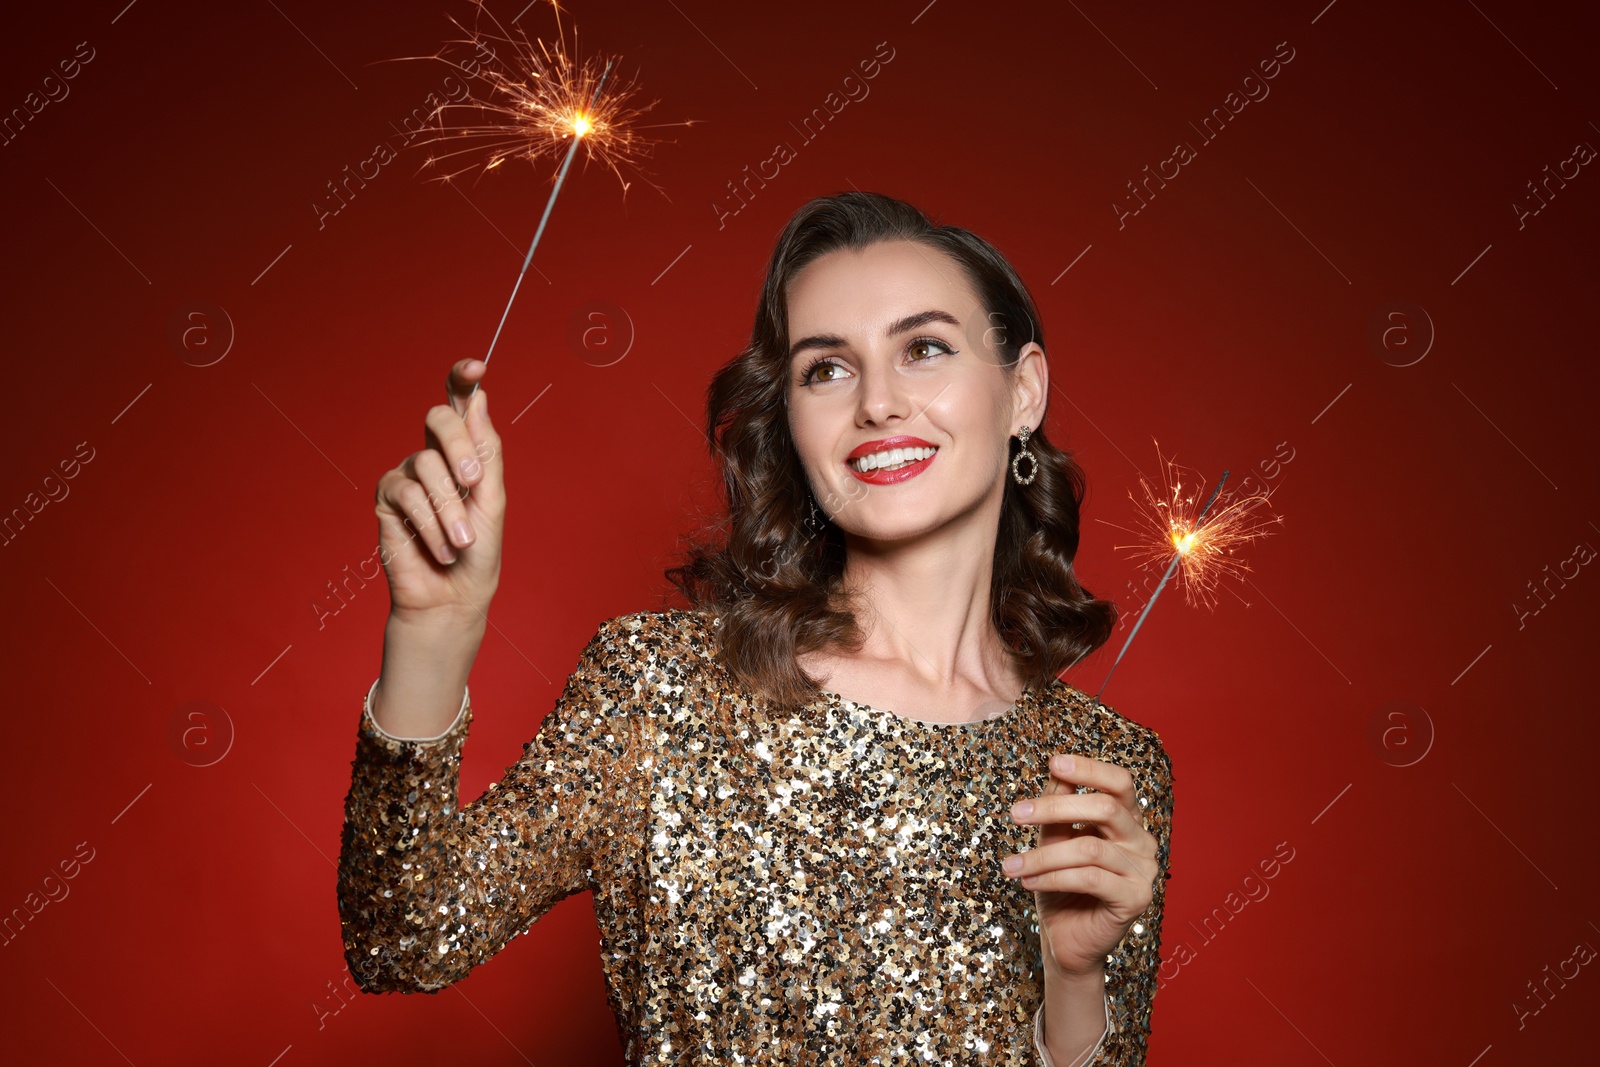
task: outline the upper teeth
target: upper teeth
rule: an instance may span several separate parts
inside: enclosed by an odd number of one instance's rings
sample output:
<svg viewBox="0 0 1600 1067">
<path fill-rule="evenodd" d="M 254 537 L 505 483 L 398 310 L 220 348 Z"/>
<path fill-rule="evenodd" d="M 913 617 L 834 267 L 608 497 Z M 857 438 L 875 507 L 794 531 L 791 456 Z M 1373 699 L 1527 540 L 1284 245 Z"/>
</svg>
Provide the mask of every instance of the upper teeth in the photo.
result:
<svg viewBox="0 0 1600 1067">
<path fill-rule="evenodd" d="M 895 466 L 904 462 L 921 460 L 932 456 L 938 449 L 933 447 L 913 447 L 911 448 L 899 448 L 876 452 L 849 461 L 854 469 L 863 473 L 876 469 Z"/>
</svg>

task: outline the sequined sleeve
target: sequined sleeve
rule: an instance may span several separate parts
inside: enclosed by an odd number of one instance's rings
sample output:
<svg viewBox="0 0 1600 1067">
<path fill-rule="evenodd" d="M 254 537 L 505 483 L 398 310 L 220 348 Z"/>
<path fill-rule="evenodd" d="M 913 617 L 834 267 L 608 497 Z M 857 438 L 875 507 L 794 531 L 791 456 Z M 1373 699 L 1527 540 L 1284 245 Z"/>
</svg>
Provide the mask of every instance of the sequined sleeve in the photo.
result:
<svg viewBox="0 0 1600 1067">
<path fill-rule="evenodd" d="M 638 791 L 630 787 L 629 754 L 635 720 L 628 715 L 636 689 L 624 658 L 627 646 L 610 621 L 591 638 L 554 709 L 544 719 L 520 759 L 476 801 L 458 809 L 460 756 L 473 713 L 469 700 L 446 733 L 428 740 L 397 738 L 378 727 L 367 703 L 359 720 L 351 786 L 346 798 L 337 888 L 345 954 L 353 978 L 364 991 L 436 992 L 465 977 L 567 896 L 589 888 L 612 864 L 609 852 L 639 837 Z"/>
<path fill-rule="evenodd" d="M 1072 1065 L 1054 1063 L 1046 1044 L 1042 1004 L 1035 1015 L 1034 1041 L 1040 1067 L 1144 1067 L 1154 998 L 1158 987 L 1159 951 L 1166 883 L 1170 877 L 1170 839 L 1174 797 L 1170 758 L 1154 732 L 1149 732 L 1143 760 L 1126 764 L 1134 777 L 1137 796 L 1145 813 L 1142 826 L 1156 838 L 1159 874 L 1153 887 L 1151 903 L 1108 957 L 1106 972 L 1106 1030 L 1087 1058 Z M 1112 710 L 1096 702 L 1096 708 L 1110 714 Z"/>
<path fill-rule="evenodd" d="M 1147 758 L 1127 766 L 1135 778 L 1136 794 L 1145 813 L 1144 828 L 1156 838 L 1159 874 L 1154 882 L 1151 901 L 1144 913 L 1135 921 L 1111 955 L 1106 968 L 1111 1026 L 1095 1056 L 1084 1067 L 1144 1067 L 1154 999 L 1158 988 L 1159 952 L 1167 882 L 1170 878 L 1170 844 L 1174 797 L 1171 761 L 1155 733 L 1151 731 Z"/>
</svg>

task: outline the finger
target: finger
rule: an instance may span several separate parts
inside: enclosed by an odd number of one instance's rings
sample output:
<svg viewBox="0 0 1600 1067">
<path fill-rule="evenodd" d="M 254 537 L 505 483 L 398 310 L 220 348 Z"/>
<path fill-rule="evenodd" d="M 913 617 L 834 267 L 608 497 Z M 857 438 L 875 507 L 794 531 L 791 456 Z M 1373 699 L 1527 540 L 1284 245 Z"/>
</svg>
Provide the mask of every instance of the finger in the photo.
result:
<svg viewBox="0 0 1600 1067">
<path fill-rule="evenodd" d="M 467 491 L 482 480 L 484 468 L 467 425 L 453 407 L 441 404 L 430 408 L 425 418 L 425 439 L 431 451 L 440 456 L 440 466 L 447 470 L 453 482 L 452 486 L 441 486 L 432 481 L 425 482 L 425 487 L 442 495 L 448 493 L 459 499 L 465 496 Z"/>
<path fill-rule="evenodd" d="M 1139 905 L 1129 910 L 1141 911 L 1149 902 L 1144 898 L 1133 879 L 1114 874 L 1096 866 L 1078 866 L 1051 870 L 1023 878 L 1020 885 L 1025 889 L 1040 892 L 1065 892 L 1080 893 L 1114 906 Z"/>
<path fill-rule="evenodd" d="M 424 490 L 443 537 L 458 551 L 466 548 L 474 542 L 476 535 L 462 499 L 463 493 L 453 472 L 446 468 L 444 457 L 436 450 L 427 450 L 414 455 L 413 464 L 418 482 Z"/>
<path fill-rule="evenodd" d="M 1110 794 L 1130 803 L 1134 802 L 1134 783 L 1131 773 L 1118 765 L 1080 755 L 1061 753 L 1052 757 L 1049 767 L 1052 779 L 1071 784 L 1091 787 L 1101 792 Z"/>
<path fill-rule="evenodd" d="M 1154 837 L 1145 832 L 1132 840 L 1115 840 L 1090 833 L 1083 833 L 1065 838 L 1040 832 L 1040 846 L 1002 857 L 1000 868 L 1007 878 L 1019 878 L 1059 867 L 1082 864 L 1085 855 L 1098 862 L 1097 857 L 1117 857 L 1109 868 L 1150 880 L 1160 868 Z"/>
<path fill-rule="evenodd" d="M 474 359 L 464 359 L 453 364 L 447 379 L 447 402 L 460 414 L 467 412 L 467 401 L 486 373 L 486 362 Z"/>
<path fill-rule="evenodd" d="M 375 509 L 379 519 L 381 534 L 382 563 L 386 567 L 399 550 L 399 545 L 416 540 L 419 535 L 410 529 L 404 517 L 393 500 L 386 497 L 380 492 L 378 505 Z"/>
<path fill-rule="evenodd" d="M 1083 794 L 1071 792 L 1042 795 L 1036 798 L 1021 800 L 1012 806 L 1011 815 L 1014 823 L 1044 826 L 1071 823 L 1075 831 L 1091 824 L 1100 829 L 1105 837 L 1126 840 L 1134 839 L 1144 829 L 1135 821 L 1130 808 L 1113 794 L 1096 792 Z"/>
<path fill-rule="evenodd" d="M 472 442 L 473 454 L 477 462 L 479 474 L 471 487 L 473 497 L 480 507 L 500 508 L 504 500 L 504 477 L 501 439 L 491 420 L 487 410 L 487 389 L 480 389 L 470 403 L 465 425 Z"/>
<path fill-rule="evenodd" d="M 420 537 L 429 553 L 442 563 L 449 564 L 457 558 L 437 521 L 426 491 L 411 472 L 412 456 L 394 472 L 380 480 L 379 495 L 380 515 L 384 508 L 399 516 L 400 520 L 415 532 L 407 537 Z"/>
<path fill-rule="evenodd" d="M 1131 809 L 1136 800 L 1132 775 L 1118 765 L 1084 756 L 1062 753 L 1054 756 L 1050 762 L 1050 774 L 1046 789 L 1047 794 L 1067 793 L 1069 785 L 1073 787 L 1072 791 L 1080 794 L 1091 791 L 1105 792 L 1116 797 Z M 1084 829 L 1082 824 L 1074 823 L 1073 830 Z"/>
<path fill-rule="evenodd" d="M 1105 872 L 1092 868 L 1068 868 L 1025 877 L 1020 882 L 1023 888 L 1039 892 L 1078 893 L 1104 900 L 1108 891 L 1108 880 Z"/>
<path fill-rule="evenodd" d="M 1002 872 L 1008 877 L 1024 880 L 1058 870 L 1093 867 L 1115 876 L 1144 877 L 1140 860 L 1112 842 L 1092 835 L 1087 835 L 1056 842 L 1006 857 L 1002 865 Z"/>
<path fill-rule="evenodd" d="M 1052 889 L 1056 891 L 1082 891 L 1082 878 L 1098 878 L 1098 886 L 1090 890 L 1104 901 L 1130 901 L 1148 889 L 1154 893 L 1153 882 L 1161 868 L 1154 857 L 1135 856 L 1111 841 L 1096 837 L 1076 837 L 1007 857 L 1001 868 L 1006 878 L 1015 878 L 1025 889 Z M 1098 870 L 1099 875 L 1074 875 L 1081 880 L 1077 885 L 1070 885 L 1069 878 L 1056 877 L 1060 872 Z"/>
<path fill-rule="evenodd" d="M 1159 875 L 1159 866 L 1153 858 L 1142 860 L 1129 854 L 1114 843 L 1097 837 L 1087 836 L 1061 842 L 1022 854 L 1023 863 L 1016 877 L 1023 889 L 1044 892 L 1072 892 L 1085 894 L 1134 916 L 1144 912 L 1154 897 L 1154 881 Z"/>
</svg>

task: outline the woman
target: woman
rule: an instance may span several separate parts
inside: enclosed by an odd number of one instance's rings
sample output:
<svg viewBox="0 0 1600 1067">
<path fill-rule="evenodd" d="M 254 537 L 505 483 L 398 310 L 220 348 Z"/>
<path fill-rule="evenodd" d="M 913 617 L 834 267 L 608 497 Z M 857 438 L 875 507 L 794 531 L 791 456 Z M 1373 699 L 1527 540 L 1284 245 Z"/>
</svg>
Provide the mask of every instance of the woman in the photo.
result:
<svg viewBox="0 0 1600 1067">
<path fill-rule="evenodd" d="M 1021 279 L 986 241 L 879 194 L 849 193 L 808 202 L 785 227 L 769 265 L 749 346 L 716 375 L 709 390 L 707 438 L 723 473 L 729 516 L 668 575 L 693 606 L 628 614 L 602 623 L 522 758 L 477 801 L 457 811 L 459 754 L 472 715 L 466 683 L 497 582 L 504 509 L 500 440 L 487 415 L 482 362 L 455 365 L 448 404 L 429 410 L 430 443 L 380 480 L 377 507 L 392 601 L 381 674 L 362 709 L 339 871 L 339 900 L 350 971 L 365 991 L 436 991 L 464 977 L 569 894 L 593 890 L 609 993 L 630 1063 L 824 1063 L 1143 1064 L 1154 992 L 1173 803 L 1171 765 L 1158 737 L 1055 677 L 1108 638 L 1116 612 L 1073 577 L 1083 474 L 1042 432 L 1049 382 L 1038 316 Z"/>
</svg>

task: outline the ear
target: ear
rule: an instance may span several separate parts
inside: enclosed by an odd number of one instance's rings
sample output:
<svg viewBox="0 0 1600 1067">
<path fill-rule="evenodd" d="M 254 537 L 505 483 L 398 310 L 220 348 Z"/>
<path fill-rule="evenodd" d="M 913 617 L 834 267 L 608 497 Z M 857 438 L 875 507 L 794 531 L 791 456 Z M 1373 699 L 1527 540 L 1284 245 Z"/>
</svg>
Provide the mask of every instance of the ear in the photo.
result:
<svg viewBox="0 0 1600 1067">
<path fill-rule="evenodd" d="M 1021 350 L 1012 375 L 1014 403 L 1014 428 L 1025 424 L 1036 429 L 1042 425 L 1048 396 L 1049 377 L 1048 366 L 1044 350 L 1037 342 L 1028 342 Z"/>
</svg>

